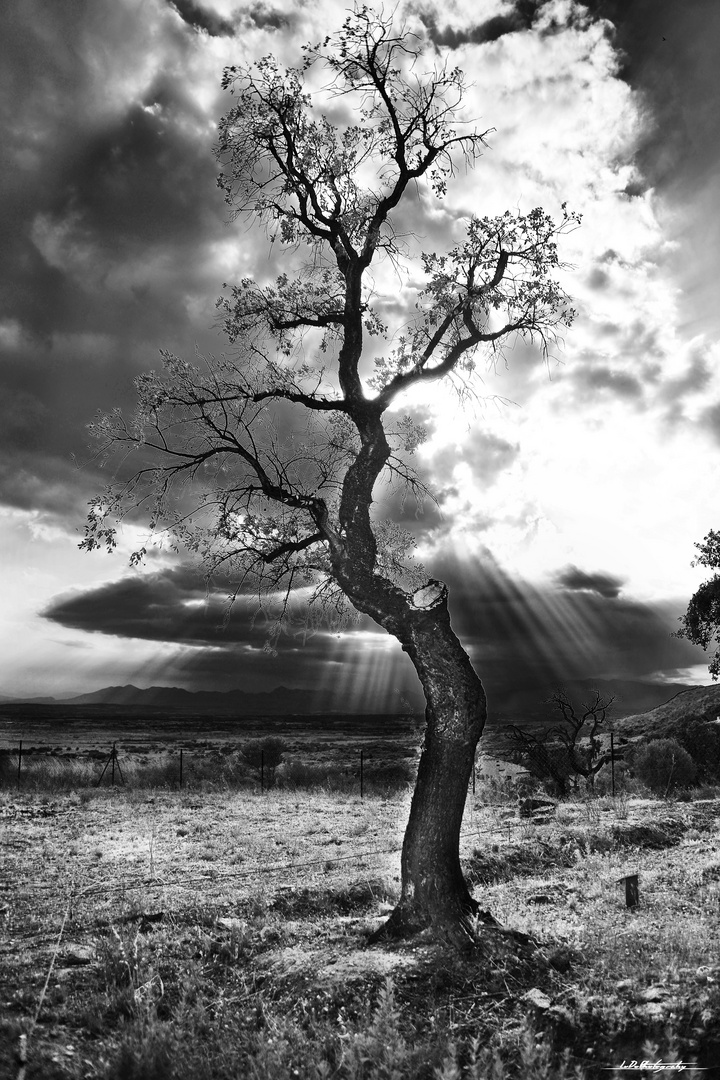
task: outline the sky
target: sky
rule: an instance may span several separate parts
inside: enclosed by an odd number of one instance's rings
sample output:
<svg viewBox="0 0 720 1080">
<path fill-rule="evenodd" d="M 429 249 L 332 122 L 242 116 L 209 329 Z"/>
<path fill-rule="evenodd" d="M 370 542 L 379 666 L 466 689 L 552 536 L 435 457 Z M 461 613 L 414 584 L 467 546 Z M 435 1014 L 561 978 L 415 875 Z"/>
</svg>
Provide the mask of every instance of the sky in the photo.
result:
<svg viewBox="0 0 720 1080">
<path fill-rule="evenodd" d="M 519 716 L 560 686 L 616 693 L 620 712 L 659 702 L 680 686 L 709 683 L 704 653 L 671 635 L 703 573 L 691 565 L 695 542 L 720 523 L 713 497 L 720 478 L 720 182 L 720 106 L 713 45 L 720 32 L 720 7 L 712 0 L 446 0 L 399 7 L 426 30 L 430 57 L 464 69 L 471 84 L 465 106 L 493 134 L 473 171 L 459 171 L 443 205 L 414 203 L 408 222 L 427 250 L 442 250 L 466 216 L 542 206 L 557 216 L 564 201 L 583 223 L 562 241 L 563 282 L 579 314 L 548 361 L 519 345 L 497 366 L 481 361 L 476 401 L 463 405 L 450 385 L 404 403 L 429 429 L 417 463 L 438 501 L 421 512 L 389 497 L 387 507 L 416 532 L 423 563 L 450 586 L 452 620 L 488 689 L 492 716 Z M 396 711 L 422 701 L 413 671 L 394 640 L 367 621 L 344 631 L 322 626 L 308 639 L 291 629 L 272 656 L 263 619 L 245 602 L 224 619 L 225 586 L 209 589 L 189 556 L 155 558 L 143 569 L 127 565 L 134 537 L 126 534 L 114 556 L 78 550 L 88 501 L 108 480 L 91 456 L 86 426 L 100 409 L 132 408 L 134 377 L 156 366 L 161 347 L 186 357 L 224 350 L 214 305 L 225 283 L 249 274 L 264 282 L 279 273 L 263 234 L 227 217 L 212 150 L 218 120 L 231 102 L 220 86 L 223 67 L 274 53 L 284 65 L 298 62 L 300 46 L 342 23 L 346 4 L 326 0 L 238 2 L 234 0 L 8 0 L 0 17 L 1 230 L 0 257 L 0 551 L 0 696 L 63 696 L 126 683 L 257 692 L 280 685 L 321 689 L 326 707 Z M 397 312 L 410 291 L 381 277 L 379 303 Z"/>
</svg>

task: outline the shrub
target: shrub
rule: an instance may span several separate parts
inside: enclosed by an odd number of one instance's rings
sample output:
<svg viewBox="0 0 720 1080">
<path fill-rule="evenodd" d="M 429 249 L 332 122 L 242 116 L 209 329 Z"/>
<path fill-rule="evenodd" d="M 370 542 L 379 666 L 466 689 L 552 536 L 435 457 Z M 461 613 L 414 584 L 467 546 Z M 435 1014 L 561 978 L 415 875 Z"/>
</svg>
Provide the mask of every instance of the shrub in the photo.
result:
<svg viewBox="0 0 720 1080">
<path fill-rule="evenodd" d="M 677 738 L 681 745 L 692 757 L 698 769 L 698 777 L 705 780 L 716 778 L 720 775 L 720 725 L 713 723 L 709 723 L 698 717 L 691 717 L 684 723 L 682 728 L 676 732 Z"/>
<path fill-rule="evenodd" d="M 274 786 L 276 770 L 283 760 L 283 754 L 286 749 L 284 740 L 276 736 L 267 736 L 260 739 L 251 740 L 241 745 L 240 751 L 246 762 L 258 771 L 266 787 L 270 788 Z"/>
<path fill-rule="evenodd" d="M 637 775 L 653 792 L 663 795 L 674 789 L 685 787 L 695 779 L 697 769 L 690 754 L 674 739 L 660 739 L 651 741 L 634 755 L 634 770 Z"/>
</svg>

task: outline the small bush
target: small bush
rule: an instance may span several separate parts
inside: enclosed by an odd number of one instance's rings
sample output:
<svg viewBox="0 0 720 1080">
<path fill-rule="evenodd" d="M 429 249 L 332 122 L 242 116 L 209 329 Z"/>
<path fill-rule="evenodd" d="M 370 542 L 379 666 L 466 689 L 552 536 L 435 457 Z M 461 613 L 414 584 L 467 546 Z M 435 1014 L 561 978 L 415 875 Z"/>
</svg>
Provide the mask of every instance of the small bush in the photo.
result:
<svg viewBox="0 0 720 1080">
<path fill-rule="evenodd" d="M 676 733 L 678 741 L 691 756 L 697 767 L 699 780 L 711 780 L 720 776 L 720 725 L 713 723 L 709 723 L 698 717 L 693 717 L 688 719 Z"/>
<path fill-rule="evenodd" d="M 695 778 L 697 770 L 690 754 L 674 739 L 658 739 L 650 742 L 635 754 L 633 762 L 635 773 L 655 794 L 665 795 L 672 790 L 688 786 Z"/>
<path fill-rule="evenodd" d="M 264 785 L 269 788 L 274 787 L 277 767 L 282 763 L 286 745 L 282 738 L 275 736 L 267 736 L 263 738 L 251 740 L 241 745 L 240 752 L 245 761 L 255 769 L 262 778 Z"/>
</svg>

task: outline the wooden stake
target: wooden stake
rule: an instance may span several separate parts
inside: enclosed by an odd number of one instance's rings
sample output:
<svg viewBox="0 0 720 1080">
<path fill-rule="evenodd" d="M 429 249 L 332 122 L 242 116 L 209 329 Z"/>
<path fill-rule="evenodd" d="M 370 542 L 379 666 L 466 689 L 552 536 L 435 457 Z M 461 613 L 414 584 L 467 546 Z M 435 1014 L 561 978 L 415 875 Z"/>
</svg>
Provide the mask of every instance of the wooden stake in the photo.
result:
<svg viewBox="0 0 720 1080">
<path fill-rule="evenodd" d="M 639 902 L 639 897 L 638 873 L 627 875 L 618 880 L 625 883 L 625 890 L 626 908 L 632 908 L 638 906 Z"/>
</svg>

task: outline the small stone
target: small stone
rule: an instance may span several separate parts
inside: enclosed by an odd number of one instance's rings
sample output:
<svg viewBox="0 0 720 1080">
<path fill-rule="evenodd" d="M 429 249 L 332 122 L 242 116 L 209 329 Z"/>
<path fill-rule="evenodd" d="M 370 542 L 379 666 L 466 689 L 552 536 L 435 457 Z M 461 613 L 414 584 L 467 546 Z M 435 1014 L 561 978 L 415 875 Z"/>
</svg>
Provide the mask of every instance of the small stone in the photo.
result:
<svg viewBox="0 0 720 1080">
<path fill-rule="evenodd" d="M 632 989 L 633 985 L 633 980 L 629 979 L 625 979 L 618 981 L 615 985 L 616 990 L 623 991 Z"/>
<path fill-rule="evenodd" d="M 226 929 L 231 930 L 236 929 L 240 930 L 246 925 L 243 921 L 235 917 L 220 917 L 217 921 L 218 925 Z"/>
<path fill-rule="evenodd" d="M 524 994 L 522 999 L 528 1002 L 540 1010 L 545 1010 L 549 1009 L 551 1005 L 551 1001 L 549 997 L 537 988 L 532 988 Z"/>
<path fill-rule="evenodd" d="M 68 944 L 65 949 L 61 954 L 61 956 L 66 966 L 77 966 L 86 965 L 92 963 L 95 958 L 95 947 L 77 944 Z"/>
</svg>

